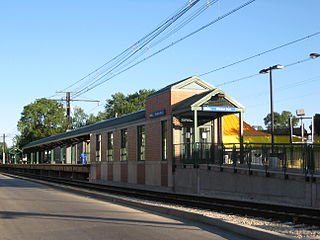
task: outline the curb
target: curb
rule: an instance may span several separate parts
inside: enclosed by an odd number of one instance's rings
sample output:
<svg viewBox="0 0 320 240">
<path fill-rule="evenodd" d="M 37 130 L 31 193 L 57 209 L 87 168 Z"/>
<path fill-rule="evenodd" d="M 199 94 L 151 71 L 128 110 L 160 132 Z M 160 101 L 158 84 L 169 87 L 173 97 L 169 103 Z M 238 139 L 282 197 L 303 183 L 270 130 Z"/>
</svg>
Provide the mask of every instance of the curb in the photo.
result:
<svg viewBox="0 0 320 240">
<path fill-rule="evenodd" d="M 49 186 L 62 190 L 82 195 L 83 196 L 89 196 L 97 199 L 110 201 L 110 202 L 122 204 L 129 206 L 133 206 L 138 208 L 160 213 L 165 214 L 179 218 L 192 221 L 201 223 L 212 226 L 244 236 L 254 239 L 263 240 L 297 240 L 297 238 L 291 237 L 286 235 L 271 231 L 266 230 L 251 226 L 246 225 L 246 226 L 237 224 L 233 222 L 226 221 L 218 218 L 208 217 L 201 214 L 189 212 L 182 210 L 160 206 L 151 205 L 142 203 L 132 200 L 125 199 L 119 196 L 120 197 L 106 193 L 102 193 L 84 189 L 53 183 L 48 182 L 41 180 L 34 179 L 26 177 L 18 176 L 13 175 L 4 173 L 3 175 L 30 181 Z"/>
</svg>

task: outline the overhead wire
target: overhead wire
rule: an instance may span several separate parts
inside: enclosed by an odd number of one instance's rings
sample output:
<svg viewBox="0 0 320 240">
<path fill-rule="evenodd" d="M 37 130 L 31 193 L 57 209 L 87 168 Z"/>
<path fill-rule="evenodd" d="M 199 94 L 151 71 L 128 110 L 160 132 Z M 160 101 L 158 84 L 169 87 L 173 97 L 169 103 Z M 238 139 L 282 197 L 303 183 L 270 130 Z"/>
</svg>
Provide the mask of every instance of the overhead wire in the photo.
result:
<svg viewBox="0 0 320 240">
<path fill-rule="evenodd" d="M 158 36 L 164 31 L 181 17 L 196 4 L 200 1 L 196 0 L 188 5 L 187 7 L 167 21 L 164 25 L 159 28 L 159 31 L 154 32 L 143 41 L 140 46 L 131 53 L 127 54 L 124 58 L 119 61 L 113 66 L 105 72 L 102 76 L 88 84 L 84 87 L 81 88 L 83 89 L 77 90 L 77 91 L 81 92 L 89 88 L 97 82 L 103 77 L 111 73 L 133 56 L 138 52 L 144 49 L 144 47 L 148 44 Z M 74 94 L 73 97 L 80 95 L 78 94 Z"/>
<path fill-rule="evenodd" d="M 281 86 L 275 89 L 278 91 L 282 91 L 287 90 L 291 88 L 292 88 L 306 84 L 310 84 L 311 82 L 315 82 L 320 80 L 320 76 L 316 76 L 316 77 L 311 78 L 301 81 L 293 83 L 291 83 Z M 253 94 L 243 96 L 240 98 L 247 98 L 258 97 L 263 95 L 267 95 L 268 93 L 264 91 L 260 91 L 260 92 Z"/>
<path fill-rule="evenodd" d="M 221 0 L 217 0 L 213 1 L 209 1 L 203 5 L 196 11 L 190 16 L 188 16 L 180 22 L 177 24 L 173 24 L 172 28 L 162 37 L 158 40 L 153 43 L 146 46 L 144 50 L 140 51 L 139 55 L 135 57 L 129 61 L 125 64 L 124 64 L 117 69 L 119 72 L 122 68 L 123 69 L 134 62 L 140 57 L 144 54 L 151 49 L 152 49 L 157 45 L 165 40 L 180 30 L 192 21 L 199 16 L 206 10 L 214 4 Z"/>
<path fill-rule="evenodd" d="M 130 46 L 119 54 L 114 57 L 108 61 L 98 68 L 88 74 L 82 78 L 63 89 L 63 91 L 64 91 L 72 87 L 86 79 L 96 73 L 103 68 L 112 62 L 120 58 L 124 55 L 129 51 L 133 49 L 148 37 L 152 34 L 157 31 L 165 24 L 171 19 L 188 6 L 190 6 L 190 1 L 189 1 L 181 7 L 168 17 L 156 27 L 156 28 L 146 35 Z M 199 0 L 198 0 L 194 3 L 191 2 L 192 5 L 196 4 Z"/>
<path fill-rule="evenodd" d="M 262 74 L 257 73 L 255 74 L 254 74 L 243 77 L 237 79 L 224 82 L 220 84 L 216 85 L 218 87 L 229 84 L 241 81 L 255 77 Z M 305 58 L 307 59 L 303 59 L 286 65 L 284 65 L 284 68 L 286 68 L 299 64 L 306 62 L 312 59 L 310 58 Z"/>
<path fill-rule="evenodd" d="M 278 46 L 264 51 L 254 55 L 248 57 L 243 59 L 224 66 L 220 67 L 214 69 L 201 74 L 198 74 L 199 77 L 204 76 L 220 70 L 230 67 L 235 65 L 249 60 L 263 55 L 274 51 L 291 45 L 316 36 L 320 35 L 320 31 L 292 41 Z"/>
<path fill-rule="evenodd" d="M 168 19 L 162 24 L 153 31 L 145 36 L 144 38 L 140 39 L 137 43 L 133 45 L 121 54 L 121 56 L 117 58 L 115 58 L 113 62 L 111 62 L 109 60 L 110 66 L 105 69 L 101 68 L 100 67 L 97 73 L 99 73 L 91 78 L 93 79 L 88 79 L 87 83 L 86 83 L 78 88 L 77 91 L 81 89 L 85 88 L 85 86 L 90 86 L 95 79 L 100 76 L 106 72 L 108 73 L 112 73 L 117 67 L 124 63 L 129 59 L 131 58 L 139 52 L 148 44 L 154 39 L 158 36 L 175 22 L 187 12 L 201 0 L 198 0 L 190 2 L 190 0 L 187 5 L 175 14 Z M 108 64 L 104 64 L 105 67 Z"/>
<path fill-rule="evenodd" d="M 320 76 L 314 76 L 316 77 L 309 78 L 305 80 L 287 84 L 276 88 L 279 91 L 284 90 L 302 85 L 308 83 L 318 81 L 320 80 Z M 241 78 L 234 80 L 225 82 L 225 83 L 216 86 L 219 86 L 228 84 L 233 83 L 237 81 L 248 79 L 255 76 L 262 75 L 260 74 L 254 74 L 246 77 Z M 308 58 L 284 65 L 285 69 L 289 67 L 309 61 L 312 58 Z M 242 99 L 251 97 L 250 98 L 268 94 L 263 91 L 255 94 L 246 95 L 241 97 Z M 254 105 L 249 105 L 248 107 L 258 106 L 260 104 L 256 104 Z"/>
<path fill-rule="evenodd" d="M 247 6 L 256 1 L 257 0 L 251 0 L 230 11 L 222 15 L 214 20 L 203 26 L 194 31 L 175 41 L 163 48 L 152 54 L 137 62 L 123 70 L 114 74 L 110 77 L 105 79 L 103 79 L 107 74 L 103 75 L 94 82 L 96 84 L 92 84 L 88 87 L 83 89 L 78 93 L 75 94 L 75 97 L 79 96 L 91 90 L 107 81 L 120 74 L 130 69 L 143 62 L 160 53 L 169 48 L 186 39 L 203 30 L 217 22 L 218 22 L 223 19 L 234 13 Z"/>
</svg>

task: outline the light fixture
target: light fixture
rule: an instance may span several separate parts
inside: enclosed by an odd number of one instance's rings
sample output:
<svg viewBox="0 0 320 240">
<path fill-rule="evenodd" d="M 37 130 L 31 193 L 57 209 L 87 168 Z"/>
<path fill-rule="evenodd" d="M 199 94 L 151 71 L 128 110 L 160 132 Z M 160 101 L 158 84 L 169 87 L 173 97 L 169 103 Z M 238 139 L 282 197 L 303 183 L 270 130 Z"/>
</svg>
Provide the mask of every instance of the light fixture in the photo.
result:
<svg viewBox="0 0 320 240">
<path fill-rule="evenodd" d="M 284 68 L 284 66 L 279 64 L 272 66 L 268 68 L 260 70 L 259 72 L 260 74 L 264 74 L 270 72 L 272 70 L 276 69 L 280 69 Z"/>
<path fill-rule="evenodd" d="M 320 54 L 318 53 L 312 53 L 308 56 L 310 56 L 310 58 L 314 59 L 320 56 Z"/>
<path fill-rule="evenodd" d="M 270 91 L 270 106 L 271 124 L 271 137 L 272 151 L 273 153 L 274 137 L 274 119 L 273 102 L 273 95 L 272 78 L 272 70 L 279 69 L 285 68 L 283 67 L 285 66 L 278 64 L 273 66 L 272 66 L 268 68 L 260 70 L 259 72 L 260 74 L 264 74 L 269 73 Z"/>
</svg>

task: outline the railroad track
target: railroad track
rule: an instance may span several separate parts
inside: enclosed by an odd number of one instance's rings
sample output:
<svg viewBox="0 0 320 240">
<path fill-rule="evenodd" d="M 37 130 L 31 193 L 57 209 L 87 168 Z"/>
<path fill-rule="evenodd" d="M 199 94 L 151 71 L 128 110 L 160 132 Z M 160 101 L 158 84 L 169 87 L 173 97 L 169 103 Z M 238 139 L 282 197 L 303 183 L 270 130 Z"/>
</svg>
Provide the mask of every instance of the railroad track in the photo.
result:
<svg viewBox="0 0 320 240">
<path fill-rule="evenodd" d="M 98 184 L 82 181 L 69 179 L 57 178 L 46 176 L 41 176 L 30 174 L 14 172 L 13 175 L 23 176 L 42 180 L 66 185 L 71 186 L 93 190 L 100 192 L 113 194 L 121 196 L 132 197 L 140 199 L 180 205 L 187 207 L 216 211 L 233 214 L 265 218 L 267 219 L 278 220 L 286 222 L 292 222 L 296 224 L 305 224 L 311 226 L 320 226 L 320 209 L 316 209 L 303 207 L 297 207 L 254 202 L 248 201 L 233 200 L 209 197 L 163 192 L 122 187 Z"/>
</svg>

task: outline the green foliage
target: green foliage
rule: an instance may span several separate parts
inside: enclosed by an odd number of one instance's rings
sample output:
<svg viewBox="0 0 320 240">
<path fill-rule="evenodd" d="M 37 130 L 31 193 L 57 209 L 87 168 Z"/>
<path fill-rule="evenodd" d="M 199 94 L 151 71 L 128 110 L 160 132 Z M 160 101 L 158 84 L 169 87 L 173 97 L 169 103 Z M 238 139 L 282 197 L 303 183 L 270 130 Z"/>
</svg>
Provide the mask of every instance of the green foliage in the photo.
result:
<svg viewBox="0 0 320 240">
<path fill-rule="evenodd" d="M 103 120 L 100 115 L 101 113 L 100 111 L 96 117 L 94 114 L 92 114 L 88 115 L 88 117 L 86 121 L 86 125 L 88 125 L 93 124 L 102 120 Z"/>
<path fill-rule="evenodd" d="M 282 112 L 280 115 L 278 112 L 274 112 L 274 125 L 275 129 L 282 129 L 289 128 L 289 118 L 292 117 L 292 122 L 294 127 L 295 126 L 298 124 L 298 118 L 295 117 L 291 112 L 287 111 L 282 111 Z M 271 114 L 268 114 L 264 119 L 265 127 L 266 125 L 267 129 L 271 129 Z"/>
<path fill-rule="evenodd" d="M 264 130 L 262 126 L 258 125 L 260 126 L 256 126 L 256 130 L 261 131 L 263 131 Z"/>
<path fill-rule="evenodd" d="M 75 109 L 72 119 L 72 127 L 76 129 L 77 128 L 83 127 L 83 126 L 87 125 L 88 118 L 89 118 L 88 114 L 86 114 L 82 108 L 79 108 Z"/>
<path fill-rule="evenodd" d="M 106 100 L 105 111 L 105 115 L 103 116 L 102 114 L 103 119 L 107 119 L 127 114 L 144 109 L 145 109 L 145 102 L 148 95 L 152 94 L 156 90 L 147 90 L 143 89 L 132 94 L 128 94 L 126 97 L 123 93 L 116 93 L 111 96 L 112 98 Z"/>
<path fill-rule="evenodd" d="M 18 123 L 18 129 L 22 135 L 19 138 L 18 146 L 22 146 L 32 141 L 65 132 L 67 128 L 67 123 L 63 107 L 63 105 L 54 100 L 50 100 L 44 98 L 38 99 L 35 102 L 25 106 L 21 114 L 21 117 Z"/>
<path fill-rule="evenodd" d="M 92 114 L 90 114 L 87 120 L 86 124 L 90 124 L 95 123 L 99 121 L 108 119 L 121 116 L 124 115 L 137 111 L 144 109 L 145 109 L 145 104 L 147 96 L 156 91 L 154 90 L 149 90 L 143 89 L 132 94 L 124 95 L 125 94 L 119 92 L 112 95 L 111 99 L 107 99 L 104 112 L 99 112 L 96 117 Z"/>
</svg>

